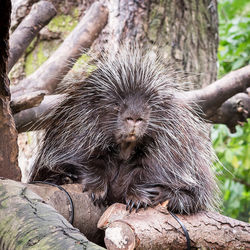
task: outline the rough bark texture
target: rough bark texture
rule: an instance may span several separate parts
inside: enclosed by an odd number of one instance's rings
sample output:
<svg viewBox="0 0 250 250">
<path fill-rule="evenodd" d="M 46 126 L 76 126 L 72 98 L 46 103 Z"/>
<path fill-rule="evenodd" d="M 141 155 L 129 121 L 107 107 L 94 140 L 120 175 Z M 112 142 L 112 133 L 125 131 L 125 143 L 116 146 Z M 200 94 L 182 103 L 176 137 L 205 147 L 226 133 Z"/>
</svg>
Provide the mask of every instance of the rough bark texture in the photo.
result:
<svg viewBox="0 0 250 250">
<path fill-rule="evenodd" d="M 196 1 L 180 0 L 175 1 L 167 0 L 163 1 L 157 0 L 152 1 L 146 0 L 140 1 L 114 0 L 109 2 L 109 6 L 110 12 L 108 25 L 103 33 L 103 37 L 98 42 L 110 41 L 114 42 L 123 41 L 126 39 L 130 41 L 137 41 L 155 46 L 161 50 L 161 54 L 167 61 L 171 60 L 181 71 L 186 73 L 190 82 L 195 84 L 187 87 L 189 88 L 198 88 L 207 85 L 216 80 L 217 72 L 216 62 L 217 58 L 218 34 L 218 27 L 217 4 L 215 0 Z M 108 34 L 111 39 L 106 39 Z"/>
<path fill-rule="evenodd" d="M 186 249 L 186 239 L 183 230 L 177 221 L 169 214 L 164 214 L 162 206 L 155 209 L 149 208 L 145 211 L 141 210 L 137 213 L 132 212 L 130 215 L 125 209 L 125 205 L 119 204 L 114 204 L 105 211 L 98 223 L 99 228 L 106 229 L 105 234 L 105 243 L 108 249 L 137 249 Z M 177 215 L 185 226 L 189 233 L 191 241 L 191 246 L 196 248 L 203 249 L 250 249 L 250 224 L 235 220 L 217 213 L 204 212 L 189 216 Z"/>
<path fill-rule="evenodd" d="M 68 249 L 104 249 L 91 242 L 75 228 L 61 215 L 52 207 L 44 203 L 42 199 L 23 184 L 8 180 L 0 180 L 0 197 L 1 201 L 0 212 L 0 249 L 51 249 L 55 250 Z"/>
<path fill-rule="evenodd" d="M 21 173 L 18 167 L 17 156 L 18 156 L 17 139 L 17 132 L 15 128 L 13 117 L 12 118 L 10 107 L 10 102 L 9 81 L 7 75 L 7 64 L 9 47 L 8 43 L 9 35 L 10 17 L 11 9 L 11 4 L 10 0 L 4 0 L 1 2 L 0 15 L 0 78 L 0 176 L 16 180 L 21 180 Z"/>
</svg>

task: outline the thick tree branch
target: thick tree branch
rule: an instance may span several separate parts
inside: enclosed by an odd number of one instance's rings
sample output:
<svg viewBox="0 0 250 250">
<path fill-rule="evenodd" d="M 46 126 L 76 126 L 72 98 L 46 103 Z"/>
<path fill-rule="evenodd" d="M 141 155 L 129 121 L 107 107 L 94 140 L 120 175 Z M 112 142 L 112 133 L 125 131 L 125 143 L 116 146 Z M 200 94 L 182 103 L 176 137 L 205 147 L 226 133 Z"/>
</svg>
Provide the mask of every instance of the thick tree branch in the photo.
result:
<svg viewBox="0 0 250 250">
<path fill-rule="evenodd" d="M 58 104 L 63 97 L 63 95 L 47 95 L 49 96 L 45 96 L 43 100 L 39 106 L 24 110 L 14 115 L 14 119 L 15 121 L 16 127 L 19 133 L 34 130 L 42 129 L 44 124 L 43 123 L 43 116 L 46 115 L 49 110 L 50 109 L 54 106 Z"/>
<path fill-rule="evenodd" d="M 213 123 L 215 123 L 226 124 L 232 133 L 236 131 L 235 125 L 243 125 L 247 120 L 247 118 L 250 118 L 250 90 L 249 88 L 249 93 L 240 93 L 231 98 L 222 104 L 222 106 L 218 109 L 216 111 L 213 116 L 212 116 L 208 119 Z"/>
<path fill-rule="evenodd" d="M 52 3 L 46 1 L 42 1 L 33 5 L 30 12 L 16 29 L 10 38 L 10 53 L 8 63 L 8 73 L 14 65 L 21 56 L 28 46 L 33 39 L 44 26 L 48 24 L 51 19 L 56 15 L 56 10 L 52 4 Z"/>
<path fill-rule="evenodd" d="M 28 91 L 31 92 L 41 90 L 45 90 L 49 93 L 53 93 L 54 90 L 65 74 L 69 71 L 76 59 L 80 57 L 84 49 L 88 49 L 106 24 L 108 15 L 108 10 L 103 4 L 99 2 L 94 2 L 90 8 L 82 19 L 77 26 L 48 60 L 37 70 L 30 76 L 19 83 L 18 86 L 14 86 L 11 91 L 14 97 L 19 96 Z"/>
<path fill-rule="evenodd" d="M 106 229 L 105 234 L 105 243 L 108 249 L 186 249 L 186 239 L 182 229 L 178 222 L 160 206 L 155 209 L 149 207 L 146 211 L 141 210 L 137 213 L 132 212 L 130 215 L 125 209 L 125 205 L 121 204 L 114 204 L 105 211 L 98 223 L 98 227 L 102 229 Z M 248 249 L 250 246 L 250 224 L 235 220 L 217 213 L 207 212 L 203 212 L 191 216 L 177 215 L 189 232 L 192 247 L 203 249 Z"/>
<path fill-rule="evenodd" d="M 80 249 L 104 249 L 91 242 L 75 228 L 61 215 L 52 207 L 45 204 L 43 200 L 28 187 L 21 183 L 8 180 L 0 180 L 0 195 L 1 199 L 0 214 L 0 249 Z M 59 196 L 60 204 L 67 208 L 67 202 L 63 203 Z M 55 202 L 57 198 L 55 195 L 56 191 L 52 195 L 51 199 Z M 86 216 L 81 223 L 87 223 L 89 225 L 88 219 Z M 81 213 L 81 209 L 77 212 Z"/>
<path fill-rule="evenodd" d="M 240 69 L 231 72 L 219 80 L 218 80 L 204 88 L 197 90 L 187 92 L 185 96 L 189 101 L 198 104 L 201 109 L 205 115 L 206 119 L 208 119 L 213 116 L 218 108 L 226 101 L 231 97 L 241 92 L 245 92 L 248 87 L 250 87 L 250 64 Z"/>
</svg>

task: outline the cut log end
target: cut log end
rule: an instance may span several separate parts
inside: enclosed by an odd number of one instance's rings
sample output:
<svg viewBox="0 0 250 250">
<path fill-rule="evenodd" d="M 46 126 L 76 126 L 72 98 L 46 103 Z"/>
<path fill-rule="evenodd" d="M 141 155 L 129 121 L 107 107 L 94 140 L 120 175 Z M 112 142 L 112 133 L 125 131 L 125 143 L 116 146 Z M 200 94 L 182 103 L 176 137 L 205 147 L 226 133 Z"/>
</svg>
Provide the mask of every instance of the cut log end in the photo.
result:
<svg viewBox="0 0 250 250">
<path fill-rule="evenodd" d="M 136 244 L 136 240 L 135 235 L 131 227 L 127 224 L 122 222 L 117 221 L 112 223 L 111 223 L 109 227 L 106 229 L 105 234 L 105 239 L 104 239 L 107 249 L 118 250 L 124 250 L 122 249 L 130 250 L 134 249 Z"/>
</svg>

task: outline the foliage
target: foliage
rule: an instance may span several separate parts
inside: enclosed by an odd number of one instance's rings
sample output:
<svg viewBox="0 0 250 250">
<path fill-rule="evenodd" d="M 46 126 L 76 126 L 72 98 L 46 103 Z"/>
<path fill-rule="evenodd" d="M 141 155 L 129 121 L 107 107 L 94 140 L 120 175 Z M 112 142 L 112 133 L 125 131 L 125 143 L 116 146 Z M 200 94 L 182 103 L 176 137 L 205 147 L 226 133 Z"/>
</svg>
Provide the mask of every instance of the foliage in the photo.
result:
<svg viewBox="0 0 250 250">
<path fill-rule="evenodd" d="M 219 75 L 221 76 L 233 70 L 237 69 L 246 65 L 250 63 L 250 4 L 249 0 L 220 0 L 219 3 L 219 32 L 220 40 L 218 57 L 219 59 Z"/>
<path fill-rule="evenodd" d="M 250 177 L 250 120 L 242 127 L 237 126 L 237 131 L 234 135 L 230 133 L 226 126 L 222 125 L 216 125 L 212 130 L 212 139 L 214 147 L 219 158 L 224 167 L 217 163 L 218 177 L 220 181 L 224 199 L 223 213 L 228 216 L 249 222 L 250 204 L 250 185 L 249 183 Z M 219 65 L 219 76 L 222 76 L 232 70 L 234 70 L 244 66 L 250 63 L 250 2 L 247 0 L 220 0 L 218 8 L 219 10 L 219 25 L 220 41 L 218 53 Z"/>
<path fill-rule="evenodd" d="M 213 142 L 217 155 L 220 160 L 221 164 L 217 163 L 217 171 L 219 180 L 221 184 L 221 188 L 223 193 L 224 203 L 224 209 L 223 213 L 228 216 L 242 220 L 247 221 L 249 216 L 250 206 L 250 189 L 248 184 L 250 177 L 249 173 L 250 167 L 250 128 L 249 124 L 245 124 L 244 127 L 237 127 L 237 133 L 231 134 L 226 126 L 222 125 L 216 125 L 212 130 L 212 134 L 211 134 Z"/>
</svg>

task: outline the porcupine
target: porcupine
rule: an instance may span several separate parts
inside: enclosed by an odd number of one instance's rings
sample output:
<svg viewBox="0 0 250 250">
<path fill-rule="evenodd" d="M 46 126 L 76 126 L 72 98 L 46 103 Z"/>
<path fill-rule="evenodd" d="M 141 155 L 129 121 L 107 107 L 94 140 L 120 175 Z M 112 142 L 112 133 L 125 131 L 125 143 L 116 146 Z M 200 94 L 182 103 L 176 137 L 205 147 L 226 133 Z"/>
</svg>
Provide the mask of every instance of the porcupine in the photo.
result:
<svg viewBox="0 0 250 250">
<path fill-rule="evenodd" d="M 185 100 L 180 98 L 183 93 L 176 82 L 173 69 L 166 67 L 160 58 L 142 50 L 125 48 L 120 49 L 118 53 L 110 53 L 102 57 L 97 64 L 97 68 L 84 80 L 76 82 L 68 89 L 66 97 L 51 113 L 49 122 L 45 130 L 45 135 L 41 149 L 34 164 L 30 180 L 49 181 L 60 185 L 69 180 L 74 183 L 82 183 L 92 198 L 95 204 L 111 204 L 115 202 L 125 202 L 130 211 L 135 207 L 136 211 L 141 207 L 154 206 L 169 199 L 168 208 L 172 212 L 189 214 L 204 210 L 210 210 L 216 206 L 218 189 L 213 172 L 211 168 L 214 155 L 205 124 Z"/>
</svg>

